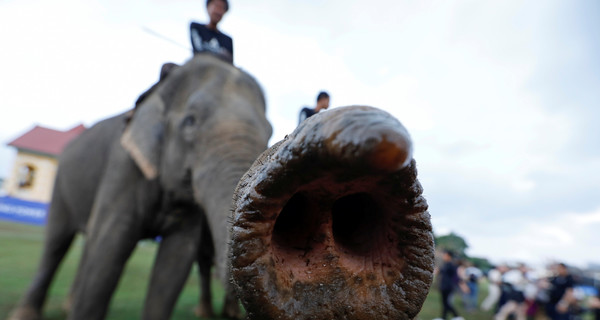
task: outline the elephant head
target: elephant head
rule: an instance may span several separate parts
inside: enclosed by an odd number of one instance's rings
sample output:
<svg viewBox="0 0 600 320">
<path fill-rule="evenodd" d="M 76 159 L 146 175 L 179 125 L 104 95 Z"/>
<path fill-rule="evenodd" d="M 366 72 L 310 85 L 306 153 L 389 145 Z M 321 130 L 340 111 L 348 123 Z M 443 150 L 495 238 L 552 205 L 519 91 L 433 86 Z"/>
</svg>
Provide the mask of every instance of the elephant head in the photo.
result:
<svg viewBox="0 0 600 320">
<path fill-rule="evenodd" d="M 260 86 L 250 75 L 211 55 L 199 54 L 182 66 L 173 69 L 137 107 L 121 140 L 122 145 L 127 150 L 147 179 L 158 179 L 169 202 L 198 204 L 205 213 L 213 238 L 217 268 L 224 283 L 229 283 L 229 274 L 226 265 L 226 242 L 229 232 L 228 221 L 231 205 L 231 198 L 238 181 L 258 156 L 266 149 L 272 130 L 265 116 L 265 100 Z"/>
<path fill-rule="evenodd" d="M 427 203 L 422 196 L 422 188 L 417 179 L 416 163 L 412 158 L 412 143 L 407 131 L 398 121 L 387 113 L 371 107 L 354 106 L 335 109 L 318 114 L 304 121 L 295 131 L 261 155 L 241 180 L 234 195 L 234 212 L 231 235 L 231 272 L 241 299 L 251 319 L 414 319 L 421 308 L 431 285 L 433 268 L 433 237 Z"/>
</svg>

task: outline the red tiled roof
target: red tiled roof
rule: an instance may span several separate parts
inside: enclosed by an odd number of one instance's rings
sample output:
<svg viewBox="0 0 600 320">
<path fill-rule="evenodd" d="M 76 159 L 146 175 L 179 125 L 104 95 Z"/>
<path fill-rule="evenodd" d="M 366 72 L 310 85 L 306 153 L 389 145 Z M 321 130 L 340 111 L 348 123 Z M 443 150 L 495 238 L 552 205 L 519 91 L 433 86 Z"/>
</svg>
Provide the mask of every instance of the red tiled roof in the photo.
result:
<svg viewBox="0 0 600 320">
<path fill-rule="evenodd" d="M 13 146 L 19 149 L 23 149 L 36 152 L 58 156 L 69 142 L 76 137 L 86 129 L 82 124 L 64 132 L 38 126 L 37 126 L 23 135 L 8 143 L 9 146 Z"/>
</svg>

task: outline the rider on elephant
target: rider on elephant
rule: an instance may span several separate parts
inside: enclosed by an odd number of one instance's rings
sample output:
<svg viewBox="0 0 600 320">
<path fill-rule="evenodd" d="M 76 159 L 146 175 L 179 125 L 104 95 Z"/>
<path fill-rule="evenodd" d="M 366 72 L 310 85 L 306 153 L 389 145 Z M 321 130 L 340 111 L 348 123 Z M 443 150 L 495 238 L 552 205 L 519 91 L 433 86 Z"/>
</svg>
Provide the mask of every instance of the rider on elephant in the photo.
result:
<svg viewBox="0 0 600 320">
<path fill-rule="evenodd" d="M 302 123 L 304 120 L 316 114 L 322 110 L 327 110 L 329 106 L 330 97 L 328 93 L 324 91 L 320 91 L 318 95 L 316 101 L 316 107 L 313 109 L 308 107 L 304 107 L 301 111 L 299 117 L 299 122 L 298 124 Z"/>
<path fill-rule="evenodd" d="M 220 31 L 217 27 L 218 24 L 229 9 L 229 4 L 227 0 L 207 0 L 206 5 L 209 18 L 209 23 L 205 25 L 193 21 L 190 25 L 190 32 L 191 42 L 194 54 L 207 51 L 214 53 L 228 61 L 233 63 L 233 47 L 232 38 Z"/>
<path fill-rule="evenodd" d="M 204 25 L 194 22 L 190 23 L 190 33 L 193 52 L 195 54 L 202 52 L 208 52 L 213 53 L 224 60 L 233 64 L 233 46 L 231 37 L 221 32 L 217 29 L 217 25 L 222 19 L 224 15 L 229 9 L 229 5 L 227 0 L 207 0 L 206 5 L 210 20 L 208 24 Z M 136 107 L 148 96 L 153 92 L 160 82 L 164 80 L 170 72 L 179 65 L 169 62 L 164 64 L 161 69 L 159 81 L 139 96 L 135 103 Z"/>
</svg>

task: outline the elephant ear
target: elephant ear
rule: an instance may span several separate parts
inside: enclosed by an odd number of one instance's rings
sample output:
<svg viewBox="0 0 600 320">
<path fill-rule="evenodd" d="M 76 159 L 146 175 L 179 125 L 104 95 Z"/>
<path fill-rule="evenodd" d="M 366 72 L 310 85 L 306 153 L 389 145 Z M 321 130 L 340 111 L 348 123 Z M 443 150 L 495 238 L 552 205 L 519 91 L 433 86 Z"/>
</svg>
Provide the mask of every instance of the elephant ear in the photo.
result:
<svg viewBox="0 0 600 320">
<path fill-rule="evenodd" d="M 137 107 L 132 119 L 126 128 L 121 138 L 121 144 L 128 152 L 148 180 L 155 179 L 158 175 L 158 170 L 160 159 L 160 155 L 164 131 L 164 123 L 165 105 L 159 94 L 153 94 L 144 101 L 143 104 Z"/>
</svg>

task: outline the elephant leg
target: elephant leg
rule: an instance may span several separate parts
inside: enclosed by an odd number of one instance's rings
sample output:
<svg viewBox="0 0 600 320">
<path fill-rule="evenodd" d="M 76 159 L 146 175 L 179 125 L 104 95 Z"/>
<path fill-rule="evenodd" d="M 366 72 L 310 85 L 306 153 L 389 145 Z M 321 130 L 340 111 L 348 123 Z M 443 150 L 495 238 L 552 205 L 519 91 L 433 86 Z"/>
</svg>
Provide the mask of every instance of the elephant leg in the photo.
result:
<svg viewBox="0 0 600 320">
<path fill-rule="evenodd" d="M 233 285 L 229 284 L 226 288 L 224 305 L 223 306 L 223 317 L 230 319 L 241 319 L 243 315 L 239 305 L 239 301 L 235 292 Z"/>
<path fill-rule="evenodd" d="M 69 248 L 76 233 L 76 231 L 68 221 L 68 213 L 63 203 L 57 194 L 52 202 L 45 231 L 45 238 L 43 251 L 41 260 L 33 280 L 19 305 L 13 312 L 9 318 L 11 320 L 32 320 L 41 318 L 41 311 L 47 295 L 48 290 L 56 271 Z"/>
<path fill-rule="evenodd" d="M 73 302 L 73 298 L 75 294 L 75 289 L 82 280 L 80 279 L 83 277 L 83 273 L 79 272 L 76 272 L 76 275 L 72 284 L 70 290 L 69 294 L 66 299 L 62 304 L 62 308 L 65 313 L 70 313 L 72 308 Z M 86 261 L 87 251 L 83 249 L 78 266 L 77 270 L 83 270 Z"/>
<path fill-rule="evenodd" d="M 188 220 L 180 229 L 162 239 L 153 269 L 147 294 L 142 319 L 148 320 L 161 319 L 169 319 L 171 315 L 178 297 L 188 277 L 194 261 L 197 255 L 200 239 L 200 233 L 201 231 L 199 222 Z"/>
<path fill-rule="evenodd" d="M 225 292 L 225 299 L 222 311 L 222 317 L 229 319 L 241 319 L 243 316 L 234 286 L 231 280 L 230 270 L 227 266 L 229 257 L 228 252 L 228 245 L 229 237 L 224 235 L 220 235 L 213 233 L 212 242 L 214 255 L 214 264 L 217 271 Z M 227 229 L 222 225 L 229 223 L 228 221 L 215 214 L 216 215 L 210 215 L 206 215 L 209 230 L 222 230 Z"/>
<path fill-rule="evenodd" d="M 201 290 L 201 294 L 199 304 L 194 310 L 196 317 L 209 318 L 214 317 L 214 311 L 212 305 L 211 282 L 211 270 L 214 259 L 214 249 L 212 241 L 212 237 L 206 221 L 204 221 L 202 228 L 202 238 L 201 245 L 197 260 L 199 269 L 199 278 Z"/>
<path fill-rule="evenodd" d="M 78 271 L 76 287 L 74 288 L 73 305 L 68 319 L 82 319 L 97 320 L 105 318 L 110 300 L 128 259 L 140 238 L 141 230 L 135 223 L 135 218 L 124 212 L 120 211 L 98 220 L 102 222 L 95 226 L 94 230 L 91 230 L 85 245 L 85 257 L 82 267 Z"/>
<path fill-rule="evenodd" d="M 217 269 L 222 270 L 221 279 L 224 287 L 225 293 L 225 299 L 222 312 L 222 317 L 229 319 L 240 319 L 243 317 L 243 313 L 240 308 L 239 300 L 235 291 L 235 288 L 231 282 L 231 276 L 228 268 L 221 266 L 217 265 Z M 227 258 L 224 252 L 215 251 L 215 261 L 218 263 L 227 263 Z M 215 248 L 225 247 L 226 239 L 214 238 L 215 244 Z"/>
<path fill-rule="evenodd" d="M 195 309 L 194 312 L 197 317 L 204 318 L 210 318 L 214 317 L 214 311 L 212 305 L 212 298 L 210 281 L 211 279 L 211 275 L 210 271 L 213 263 L 207 263 L 206 261 L 199 258 L 198 260 L 199 270 L 199 277 L 201 293 L 199 304 Z"/>
</svg>

